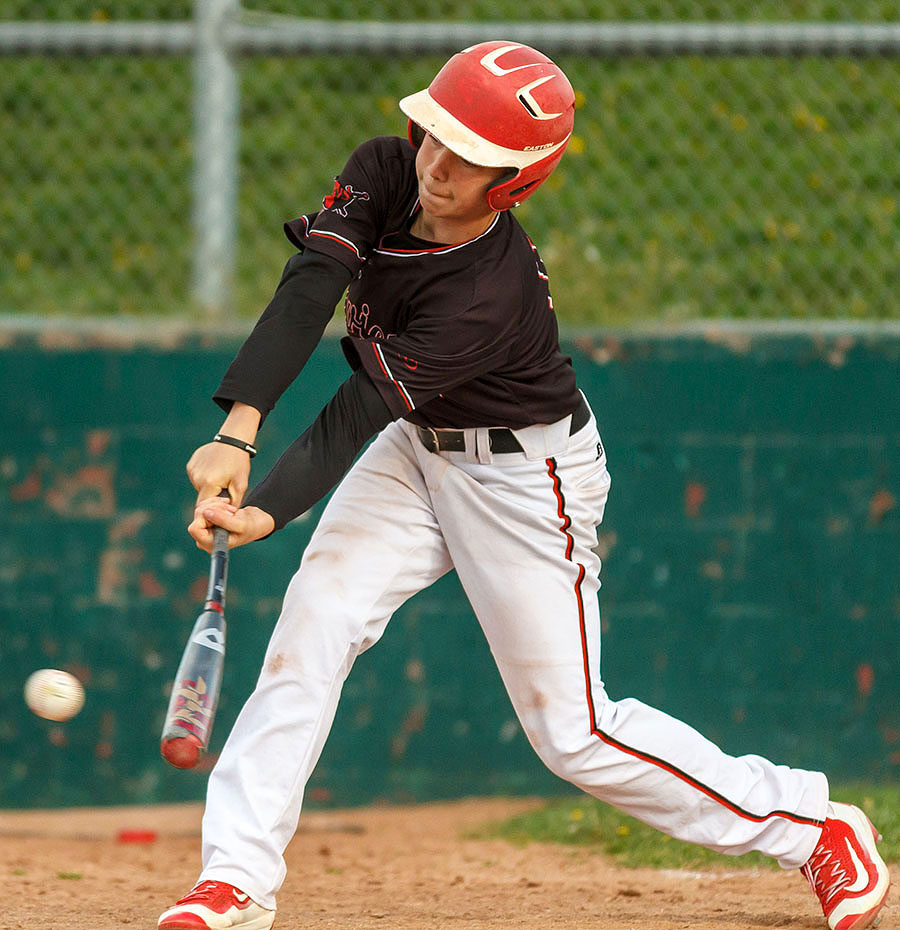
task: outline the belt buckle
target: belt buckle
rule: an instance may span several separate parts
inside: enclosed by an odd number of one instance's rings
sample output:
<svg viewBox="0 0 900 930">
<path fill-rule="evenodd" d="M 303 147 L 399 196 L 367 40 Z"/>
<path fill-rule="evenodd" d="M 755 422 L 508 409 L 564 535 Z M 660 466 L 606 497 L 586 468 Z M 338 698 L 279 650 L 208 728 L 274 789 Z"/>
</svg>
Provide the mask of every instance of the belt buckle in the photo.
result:
<svg viewBox="0 0 900 930">
<path fill-rule="evenodd" d="M 437 431 L 433 427 L 427 426 L 422 428 L 429 433 L 431 437 L 434 444 L 434 452 L 440 452 L 441 448 Z"/>
</svg>

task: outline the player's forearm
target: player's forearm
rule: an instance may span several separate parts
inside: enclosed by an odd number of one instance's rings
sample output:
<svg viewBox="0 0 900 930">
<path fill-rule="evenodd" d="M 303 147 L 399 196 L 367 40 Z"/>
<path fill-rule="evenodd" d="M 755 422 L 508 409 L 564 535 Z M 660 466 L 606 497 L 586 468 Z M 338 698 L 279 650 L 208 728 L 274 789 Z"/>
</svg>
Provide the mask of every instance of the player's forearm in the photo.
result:
<svg viewBox="0 0 900 930">
<path fill-rule="evenodd" d="M 364 444 L 394 418 L 369 377 L 362 371 L 356 371 L 341 387 L 320 413 L 312 425 L 288 448 L 269 473 L 246 497 L 245 506 L 258 508 L 273 517 L 275 529 L 279 529 L 300 514 L 305 512 L 329 492 L 343 476 Z"/>
<path fill-rule="evenodd" d="M 292 257 L 286 266 L 274 296 L 228 369 L 214 397 L 215 401 L 227 411 L 237 402 L 246 403 L 261 412 L 260 425 L 286 388 L 293 382 L 317 345 L 351 276 L 342 264 L 322 254 L 308 250 Z"/>
<path fill-rule="evenodd" d="M 259 410 L 248 404 L 237 401 L 234 402 L 219 431 L 222 434 L 254 444 L 261 420 L 261 414 Z"/>
</svg>

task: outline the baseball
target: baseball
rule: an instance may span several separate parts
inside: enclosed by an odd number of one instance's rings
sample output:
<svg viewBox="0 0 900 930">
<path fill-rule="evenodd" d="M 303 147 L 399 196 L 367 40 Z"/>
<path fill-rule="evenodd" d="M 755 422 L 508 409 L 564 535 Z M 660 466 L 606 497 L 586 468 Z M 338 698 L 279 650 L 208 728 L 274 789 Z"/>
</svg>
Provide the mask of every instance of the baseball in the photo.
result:
<svg viewBox="0 0 900 930">
<path fill-rule="evenodd" d="M 85 696 L 83 686 L 77 678 L 65 671 L 54 669 L 42 669 L 32 673 L 25 682 L 24 695 L 26 704 L 37 715 L 48 720 L 59 721 L 68 720 L 76 715 L 83 705 Z"/>
</svg>

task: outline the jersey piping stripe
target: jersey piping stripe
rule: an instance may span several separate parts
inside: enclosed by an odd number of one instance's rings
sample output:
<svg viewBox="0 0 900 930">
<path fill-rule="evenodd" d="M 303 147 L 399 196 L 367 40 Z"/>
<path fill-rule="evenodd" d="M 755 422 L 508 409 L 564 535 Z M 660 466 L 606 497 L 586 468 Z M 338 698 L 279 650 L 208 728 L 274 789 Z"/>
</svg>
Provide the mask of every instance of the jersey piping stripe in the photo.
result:
<svg viewBox="0 0 900 930">
<path fill-rule="evenodd" d="M 353 252 L 358 259 L 363 260 L 360 252 L 352 242 L 334 233 L 330 232 L 314 229 L 309 232 L 309 237 L 316 236 L 332 240 L 343 246 Z"/>
<path fill-rule="evenodd" d="M 585 576 L 585 567 L 579 563 L 574 563 L 578 569 L 575 591 L 583 656 L 586 697 L 589 713 L 590 732 L 607 745 L 666 771 L 734 813 L 741 818 L 760 823 L 771 818 L 782 818 L 798 824 L 819 827 L 825 825 L 823 820 L 802 816 L 789 811 L 775 810 L 765 814 L 758 814 L 745 810 L 716 791 L 674 765 L 658 757 L 616 739 L 599 728 L 596 721 L 596 713 L 593 699 L 583 598 L 581 587 Z M 570 530 L 571 519 L 565 512 L 565 500 L 557 470 L 557 462 L 553 457 L 545 460 L 557 501 L 557 512 L 563 521 L 559 529 L 566 538 L 566 559 L 570 562 L 574 543 Z"/>
<path fill-rule="evenodd" d="M 499 220 L 499 214 L 496 214 L 490 225 L 485 231 L 474 238 L 463 242 L 450 245 L 445 245 L 432 248 L 408 250 L 402 249 L 392 249 L 383 247 L 384 238 L 373 251 L 378 254 L 388 255 L 398 257 L 412 257 L 429 254 L 446 254 L 464 248 L 490 234 Z"/>
<path fill-rule="evenodd" d="M 415 406 L 410 394 L 402 383 L 394 377 L 387 362 L 380 345 L 376 343 L 370 343 L 375 354 L 376 360 L 384 375 L 394 386 L 403 399 L 408 411 L 414 410 Z"/>
<path fill-rule="evenodd" d="M 549 277 L 543 269 L 542 271 L 541 263 L 538 257 L 537 249 L 531 239 L 526 235 L 525 237 L 531 249 L 535 254 L 537 265 L 537 274 L 540 279 L 545 281 L 549 281 Z M 552 308 L 552 301 L 551 303 L 551 310 Z"/>
</svg>

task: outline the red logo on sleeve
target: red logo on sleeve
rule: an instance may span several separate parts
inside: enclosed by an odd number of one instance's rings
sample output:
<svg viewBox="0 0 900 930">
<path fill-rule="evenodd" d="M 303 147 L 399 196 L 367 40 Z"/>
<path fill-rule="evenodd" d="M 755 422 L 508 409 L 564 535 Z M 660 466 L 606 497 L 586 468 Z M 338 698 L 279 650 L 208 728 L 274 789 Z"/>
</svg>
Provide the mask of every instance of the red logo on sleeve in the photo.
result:
<svg viewBox="0 0 900 930">
<path fill-rule="evenodd" d="M 356 201 L 367 201 L 371 198 L 367 192 L 357 191 L 350 184 L 342 185 L 336 177 L 332 193 L 323 198 L 323 207 L 327 210 L 332 210 L 343 217 L 347 217 L 347 209 Z"/>
</svg>

